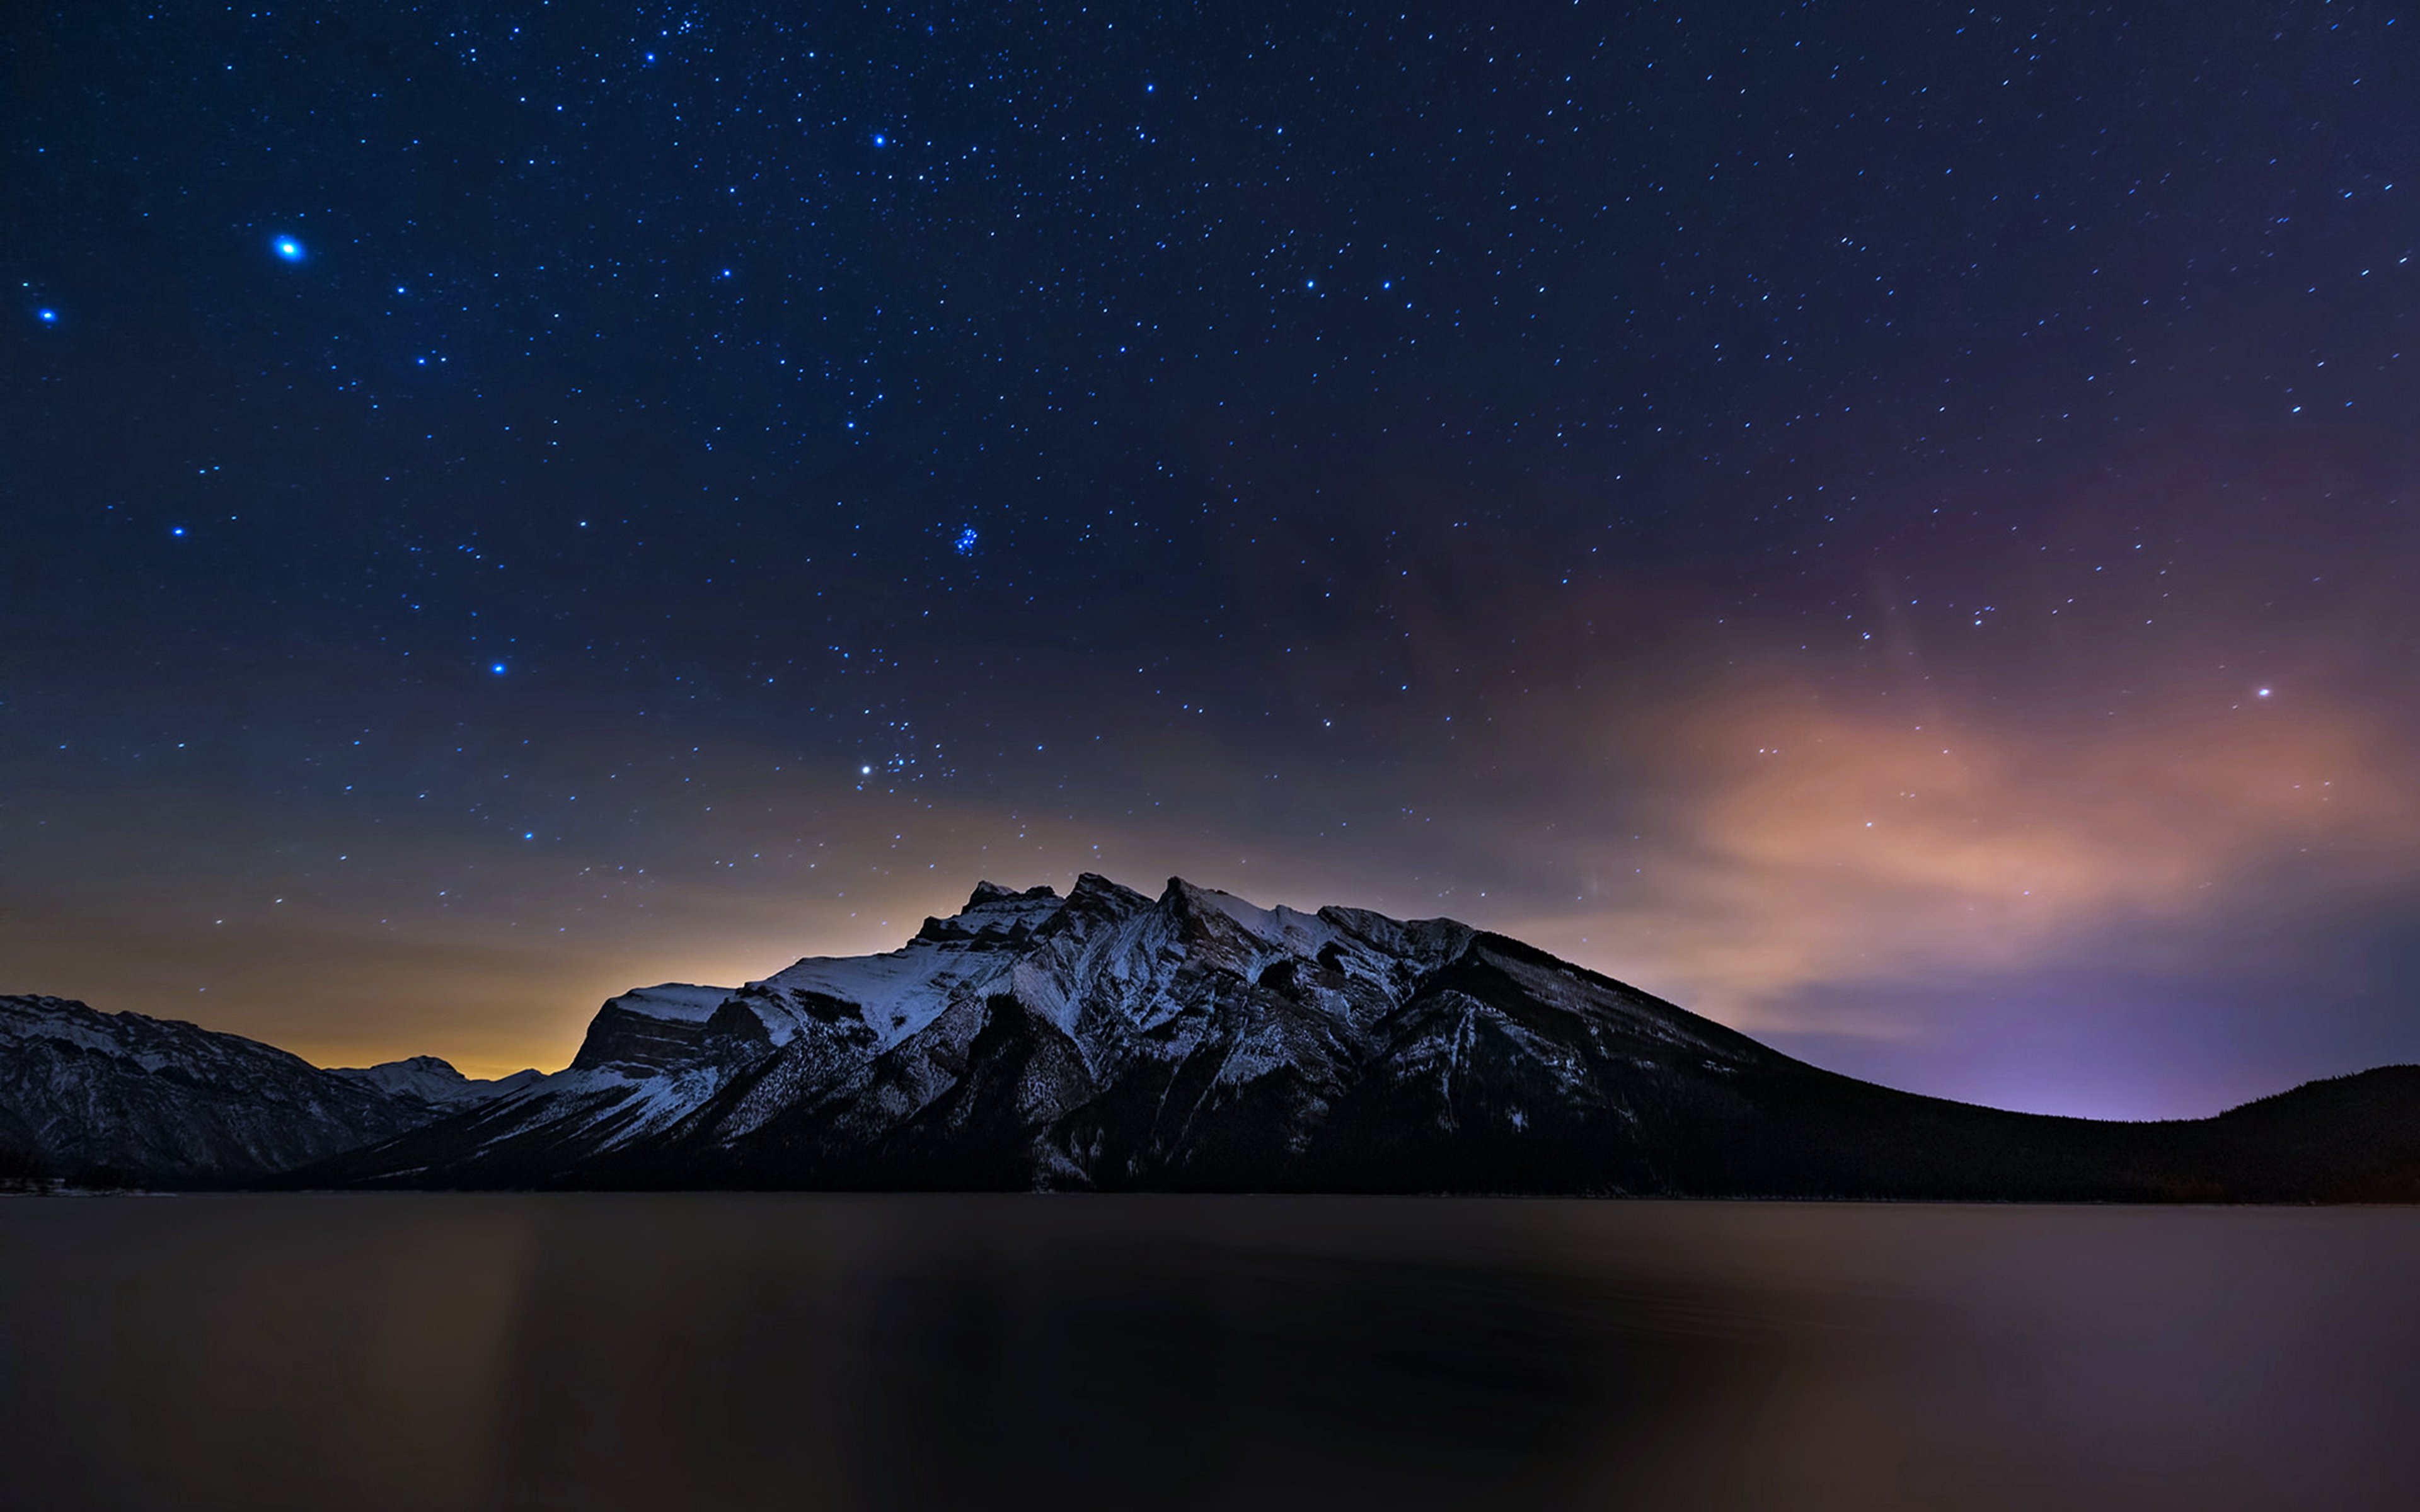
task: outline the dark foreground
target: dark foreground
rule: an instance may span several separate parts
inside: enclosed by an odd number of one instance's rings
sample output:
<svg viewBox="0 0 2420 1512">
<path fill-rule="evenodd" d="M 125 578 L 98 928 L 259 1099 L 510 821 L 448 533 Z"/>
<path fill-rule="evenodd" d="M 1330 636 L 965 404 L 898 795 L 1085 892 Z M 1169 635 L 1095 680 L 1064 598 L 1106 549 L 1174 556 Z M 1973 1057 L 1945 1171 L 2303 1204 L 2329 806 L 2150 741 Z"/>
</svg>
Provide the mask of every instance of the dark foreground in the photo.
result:
<svg viewBox="0 0 2420 1512">
<path fill-rule="evenodd" d="M 394 1195 L 0 1201 L 0 1500 L 23 1507 L 600 1508 L 1052 1505 L 2407 1507 L 2420 1470 L 2420 1211 L 2007 1208 L 1312 1198 Z"/>
</svg>

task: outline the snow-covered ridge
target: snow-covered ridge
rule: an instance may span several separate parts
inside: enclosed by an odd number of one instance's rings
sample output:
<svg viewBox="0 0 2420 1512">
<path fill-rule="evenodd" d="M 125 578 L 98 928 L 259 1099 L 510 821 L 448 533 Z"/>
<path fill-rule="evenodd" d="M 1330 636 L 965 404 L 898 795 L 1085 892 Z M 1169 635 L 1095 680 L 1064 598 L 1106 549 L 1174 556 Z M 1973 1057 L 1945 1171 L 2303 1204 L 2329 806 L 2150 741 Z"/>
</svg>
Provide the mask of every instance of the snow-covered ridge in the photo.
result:
<svg viewBox="0 0 2420 1512">
<path fill-rule="evenodd" d="M 957 912 L 926 920 L 898 949 L 857 957 L 811 957 L 738 988 L 679 982 L 630 989 L 602 1004 L 568 1069 L 474 1083 L 435 1057 L 325 1072 L 268 1046 L 184 1026 L 44 1000 L 10 1000 L 0 1031 L 25 1048 L 9 1064 L 17 1084 L 0 1091 L 0 1146 L 42 1149 L 44 1161 L 223 1172 L 276 1170 L 370 1141 L 358 1164 L 412 1180 L 518 1180 L 617 1163 L 676 1160 L 753 1170 L 856 1170 L 867 1181 L 903 1160 L 924 1180 L 998 1181 L 1001 1160 L 1053 1184 L 1124 1184 L 1237 1159 L 1292 1161 L 1400 1102 L 1410 1126 L 1459 1131 L 1511 1117 L 1521 1131 L 1564 1122 L 1633 1117 L 1606 1083 L 1611 1067 L 1635 1079 L 1681 1064 L 1732 1070 L 1770 1054 L 1659 1001 L 1448 919 L 1404 921 L 1358 909 L 1271 907 L 1171 877 L 1156 897 L 1088 872 L 1067 892 L 979 883 Z M 210 1129 L 204 1156 L 177 1152 L 194 1128 Z M 78 1131 L 106 1127 L 116 1144 L 77 1146 Z"/>
<path fill-rule="evenodd" d="M 1156 897 L 1088 872 L 1067 893 L 980 883 L 956 913 L 926 920 L 898 949 L 857 957 L 810 957 L 737 988 L 681 982 L 634 988 L 603 1003 L 568 1069 L 475 1083 L 435 1057 L 329 1072 L 237 1036 L 50 1000 L 0 998 L 0 1043 L 22 1047 L 0 1066 L 0 1154 L 23 1146 L 50 1163 L 225 1175 L 280 1170 L 365 1145 L 349 1168 L 411 1180 L 523 1181 L 662 1161 L 746 1172 L 856 1172 L 858 1181 L 1019 1181 L 1121 1185 L 1234 1162 L 1302 1161 L 1370 1121 L 1454 1132 L 1503 1124 L 1522 1131 L 1633 1117 L 1606 1077 L 1661 1075 L 1660 1067 L 1755 1065 L 1769 1053 L 1656 1000 L 1449 919 L 1402 921 L 1358 909 L 1271 907 L 1171 877 Z"/>
<path fill-rule="evenodd" d="M 2420 1200 L 2420 1068 L 2388 1068 L 2195 1123 L 2109 1126 L 1961 1107 L 1821 1072 L 1621 982 L 1450 919 L 1402 921 L 1359 909 L 1268 907 L 1172 878 L 1156 898 L 1088 872 L 1067 895 L 982 884 L 955 914 L 929 919 L 898 949 L 856 958 L 812 957 L 740 988 L 672 983 L 625 992 L 602 1005 L 568 1070 L 475 1084 L 433 1057 L 332 1072 L 237 1036 L 47 998 L 0 998 L 0 1184 L 56 1176 L 192 1185 L 625 1186 L 1561 1193 L 2023 1200 Z"/>
<path fill-rule="evenodd" d="M 1220 1161 L 1240 1142 L 1258 1160 L 1289 1159 L 1389 1099 L 1412 1099 L 1419 1127 L 1460 1128 L 1486 1114 L 1453 1107 L 1510 1078 L 1525 1088 L 1508 1129 L 1553 1125 L 1540 1103 L 1561 1100 L 1563 1121 L 1627 1118 L 1600 1084 L 1606 1067 L 1652 1063 L 1685 1047 L 1709 1063 L 1775 1057 L 1737 1037 L 1708 1039 L 1681 1010 L 1448 919 L 1404 921 L 1358 909 L 1268 907 L 1172 877 L 1156 898 L 1087 872 L 1068 894 L 981 883 L 956 913 L 928 919 L 897 949 L 858 957 L 811 957 L 733 990 L 675 983 L 626 993 L 603 1005 L 572 1068 L 395 1147 L 396 1172 L 456 1171 L 472 1181 L 663 1159 L 754 1169 L 884 1170 L 902 1159 L 985 1171 L 1003 1159 L 1051 1183 L 1121 1183 L 1174 1162 Z"/>
<path fill-rule="evenodd" d="M 606 1009 L 618 1008 L 657 1019 L 704 1024 L 730 995 L 732 989 L 684 983 L 665 983 L 652 987 L 633 989 L 607 1001 Z"/>
<path fill-rule="evenodd" d="M 425 1057 L 356 1070 L 326 1071 L 273 1046 L 183 1022 L 131 1012 L 102 1012 L 72 1000 L 40 996 L 0 996 L 0 1166 L 76 1180 L 189 1184 L 247 1180 L 381 1139 L 541 1080 L 534 1071 L 496 1083 L 470 1081 L 442 1060 Z"/>
<path fill-rule="evenodd" d="M 759 1014 L 776 1044 L 787 1043 L 805 1019 L 830 1019 L 837 1005 L 848 1005 L 885 1049 L 920 1031 L 953 1004 L 980 997 L 1003 987 L 1020 952 L 1068 907 L 1047 885 L 1016 892 L 986 881 L 978 883 L 966 906 L 947 918 L 930 918 L 901 949 L 871 956 L 806 958 L 770 978 L 742 989 L 743 1001 Z"/>
</svg>

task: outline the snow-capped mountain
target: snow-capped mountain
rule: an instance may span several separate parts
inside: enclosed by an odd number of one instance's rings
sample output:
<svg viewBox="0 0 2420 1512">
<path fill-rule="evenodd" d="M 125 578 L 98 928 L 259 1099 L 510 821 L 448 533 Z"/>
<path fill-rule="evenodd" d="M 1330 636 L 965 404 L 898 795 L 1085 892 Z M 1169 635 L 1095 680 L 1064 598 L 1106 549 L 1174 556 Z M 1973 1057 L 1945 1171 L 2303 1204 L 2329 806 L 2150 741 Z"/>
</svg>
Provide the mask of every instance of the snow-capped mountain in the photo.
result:
<svg viewBox="0 0 2420 1512">
<path fill-rule="evenodd" d="M 237 1184 L 385 1139 L 538 1077 L 535 1071 L 501 1083 L 471 1082 L 444 1061 L 426 1057 L 362 1070 L 328 1071 L 257 1041 L 130 1012 L 109 1013 L 56 997 L 0 995 L 0 1178 L 59 1177 L 73 1180 L 168 1185 Z"/>
<path fill-rule="evenodd" d="M 2295 1091 L 2213 1120 L 2122 1126 L 2005 1113 L 1893 1091 L 1818 1070 L 1637 990 L 1453 920 L 1401 921 L 1352 908 L 1268 909 L 1173 878 L 1156 899 L 1087 873 L 1068 896 L 981 884 L 958 914 L 928 920 L 902 949 L 859 958 L 813 958 L 736 989 L 671 984 L 628 992 L 604 1005 L 570 1069 L 294 1178 L 301 1184 L 1535 1192 L 1857 1196 L 2420 1196 L 2420 1070 L 2397 1068 Z M 2290 1155 L 2263 1143 L 2288 1125 L 2298 1131 Z"/>
<path fill-rule="evenodd" d="M 0 1180 L 37 1174 L 165 1185 L 624 1187 L 628 1186 L 1555 1193 L 1853 1197 L 2420 1201 L 2420 1067 L 2391 1067 L 2306 1087 L 2204 1120 L 2124 1125 L 2001 1112 L 1895 1091 L 1819 1070 L 1629 986 L 1452 920 L 1400 921 L 1357 908 L 1268 909 L 1173 879 L 1156 899 L 1089 873 L 1067 895 L 979 885 L 964 907 L 887 954 L 808 960 L 737 989 L 675 984 L 631 990 L 605 1003 L 568 1069 L 479 1084 L 432 1057 L 332 1072 L 250 1040 L 53 998 L 0 996 Z"/>
</svg>

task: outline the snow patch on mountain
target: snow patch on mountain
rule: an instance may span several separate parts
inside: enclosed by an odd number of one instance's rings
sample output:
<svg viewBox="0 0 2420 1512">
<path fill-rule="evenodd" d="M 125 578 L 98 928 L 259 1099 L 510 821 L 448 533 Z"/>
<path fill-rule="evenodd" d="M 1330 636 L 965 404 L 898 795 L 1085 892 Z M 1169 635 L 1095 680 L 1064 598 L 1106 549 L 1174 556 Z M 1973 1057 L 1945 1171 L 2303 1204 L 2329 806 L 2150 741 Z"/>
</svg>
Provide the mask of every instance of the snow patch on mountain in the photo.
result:
<svg viewBox="0 0 2420 1512">
<path fill-rule="evenodd" d="M 853 1011 L 885 1050 L 921 1032 L 950 1007 L 1005 988 L 1018 950 L 1067 906 L 1048 887 L 1016 893 L 987 882 L 979 884 L 965 908 L 946 918 L 932 918 L 902 949 L 868 957 L 809 957 L 770 978 L 741 989 L 745 1003 L 762 1018 L 776 1045 L 788 1043 L 805 1017 L 825 1018 Z"/>
<path fill-rule="evenodd" d="M 682 983 L 665 983 L 651 987 L 633 989 L 607 1001 L 606 1008 L 616 1008 L 646 1017 L 673 1022 L 704 1024 L 733 995 L 730 988 Z"/>
</svg>

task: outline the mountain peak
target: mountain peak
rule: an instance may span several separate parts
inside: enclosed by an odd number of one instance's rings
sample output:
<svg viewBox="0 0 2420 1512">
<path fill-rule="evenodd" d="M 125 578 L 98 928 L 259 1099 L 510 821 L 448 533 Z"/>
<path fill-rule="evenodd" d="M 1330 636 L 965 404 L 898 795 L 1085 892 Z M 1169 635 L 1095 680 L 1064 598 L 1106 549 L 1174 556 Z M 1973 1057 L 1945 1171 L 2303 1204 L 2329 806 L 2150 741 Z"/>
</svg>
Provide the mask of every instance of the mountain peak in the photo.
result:
<svg viewBox="0 0 2420 1512">
<path fill-rule="evenodd" d="M 1096 872 L 1086 872 L 1079 874 L 1069 895 L 1070 905 L 1098 907 L 1106 905 L 1118 914 L 1129 913 L 1149 905 L 1151 901 L 1146 895 Z"/>
<path fill-rule="evenodd" d="M 537 1074 L 531 1070 L 499 1081 L 476 1080 L 467 1077 L 449 1061 L 436 1056 L 421 1055 L 364 1068 L 332 1068 L 328 1073 L 374 1089 L 389 1097 L 410 1099 L 439 1107 L 467 1106 L 517 1088 Z"/>
<path fill-rule="evenodd" d="M 1208 906 L 1223 908 L 1218 900 L 1249 908 L 1256 907 L 1233 895 L 1217 888 L 1202 887 L 1178 876 L 1170 876 L 1158 902 L 1172 910 L 1182 912 Z"/>
<path fill-rule="evenodd" d="M 966 905 L 969 910 L 1001 902 L 1057 899 L 1056 890 L 1047 885 L 1039 885 L 1020 891 L 985 880 L 979 880 L 972 891 Z"/>
<path fill-rule="evenodd" d="M 1194 938 L 1239 936 L 1256 946 L 1278 945 L 1285 935 L 1289 919 L 1299 923 L 1306 918 L 1283 907 L 1266 909 L 1222 889 L 1198 886 L 1179 877 L 1171 877 L 1157 905 Z"/>
<path fill-rule="evenodd" d="M 432 1055 L 418 1055 L 377 1065 L 366 1069 L 373 1072 L 393 1070 L 440 1077 L 451 1081 L 468 1080 L 450 1061 Z"/>
</svg>

